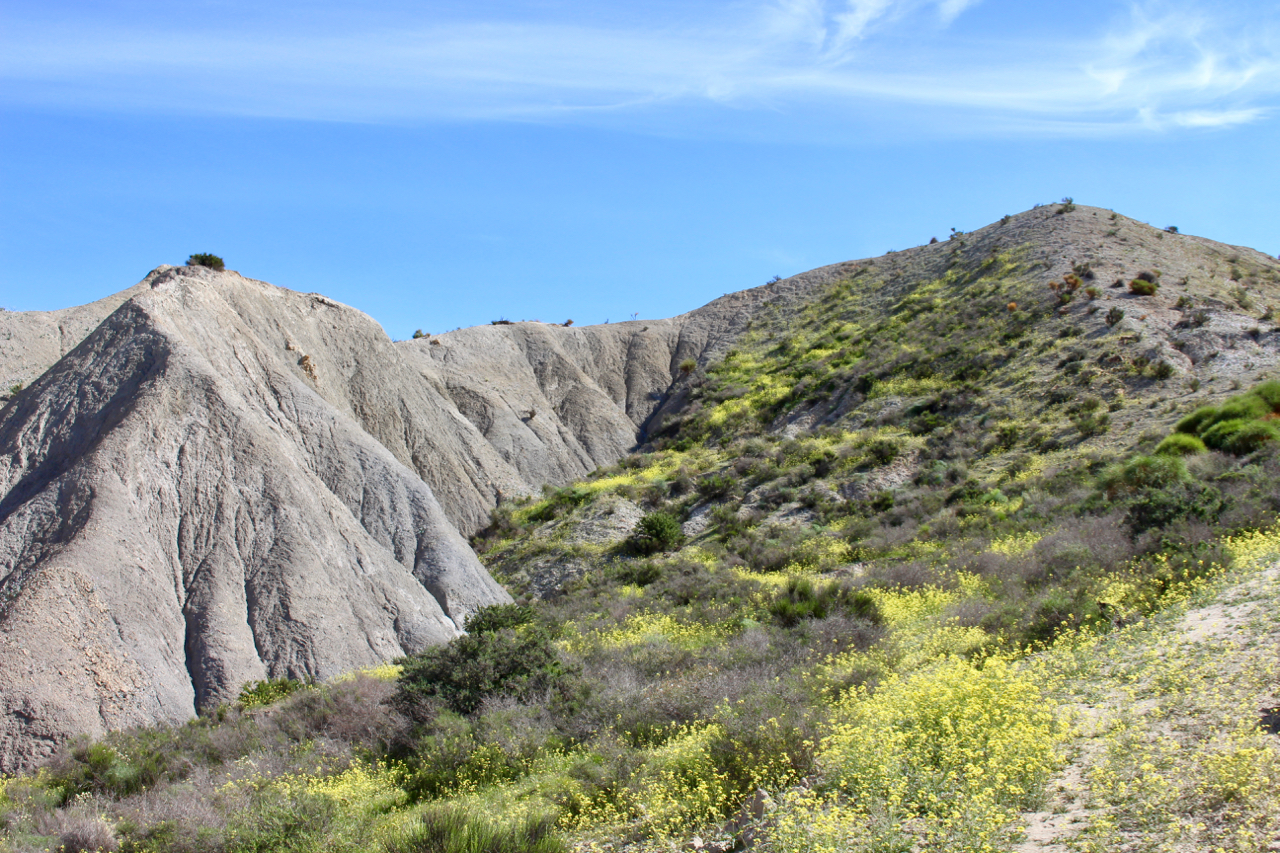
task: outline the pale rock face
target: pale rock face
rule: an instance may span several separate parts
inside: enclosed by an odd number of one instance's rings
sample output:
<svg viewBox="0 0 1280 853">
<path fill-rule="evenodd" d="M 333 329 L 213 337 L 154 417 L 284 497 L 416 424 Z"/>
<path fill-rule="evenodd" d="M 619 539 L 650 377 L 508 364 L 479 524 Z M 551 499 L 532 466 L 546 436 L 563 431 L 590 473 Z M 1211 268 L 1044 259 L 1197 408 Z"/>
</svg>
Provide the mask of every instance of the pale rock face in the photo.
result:
<svg viewBox="0 0 1280 853">
<path fill-rule="evenodd" d="M 476 607 L 511 600 L 482 567 L 423 481 L 349 416 L 351 396 L 344 381 L 367 366 L 363 381 L 380 386 L 389 379 L 360 361 L 377 359 L 378 326 L 352 309 L 227 275 L 184 269 L 153 280 L 154 289 L 126 303 L 3 412 L 0 422 L 0 666 L 0 767 L 8 771 L 37 759 L 70 735 L 190 717 L 195 711 L 232 700 L 246 681 L 267 677 L 327 677 L 447 641 Z M 306 371 L 296 346 L 316 347 Z M 383 354 L 397 359 L 383 336 Z"/>
</svg>

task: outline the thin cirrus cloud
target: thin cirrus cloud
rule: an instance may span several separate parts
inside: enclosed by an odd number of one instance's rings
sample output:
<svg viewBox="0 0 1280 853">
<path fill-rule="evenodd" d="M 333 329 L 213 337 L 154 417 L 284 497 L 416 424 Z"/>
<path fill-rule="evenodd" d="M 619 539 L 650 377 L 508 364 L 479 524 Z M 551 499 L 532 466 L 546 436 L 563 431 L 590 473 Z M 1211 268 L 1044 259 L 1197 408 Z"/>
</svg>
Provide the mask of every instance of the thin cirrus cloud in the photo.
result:
<svg viewBox="0 0 1280 853">
<path fill-rule="evenodd" d="M 1065 40 L 1031 25 L 990 31 L 962 26 L 969 11 L 999 12 L 998 0 L 775 0 L 754 5 L 708 4 L 678 26 L 639 23 L 583 24 L 567 19 L 424 20 L 411 12 L 394 26 L 362 27 L 356 18 L 311 31 L 268 22 L 246 33 L 204 28 L 197 40 L 185 32 L 94 20 L 78 25 L 11 22 L 0 62 L 4 101 L 15 104 L 139 112 L 190 112 L 363 122 L 523 120 L 644 124 L 671 112 L 696 133 L 698 110 L 727 109 L 739 115 L 818 117 L 828 125 L 863 131 L 868 123 L 932 128 L 929 115 L 943 109 L 953 129 L 1062 135 L 1221 127 L 1258 122 L 1270 115 L 1280 87 L 1275 10 L 1231 17 L 1192 5 L 1152 2 L 1123 7 L 1094 33 Z"/>
</svg>

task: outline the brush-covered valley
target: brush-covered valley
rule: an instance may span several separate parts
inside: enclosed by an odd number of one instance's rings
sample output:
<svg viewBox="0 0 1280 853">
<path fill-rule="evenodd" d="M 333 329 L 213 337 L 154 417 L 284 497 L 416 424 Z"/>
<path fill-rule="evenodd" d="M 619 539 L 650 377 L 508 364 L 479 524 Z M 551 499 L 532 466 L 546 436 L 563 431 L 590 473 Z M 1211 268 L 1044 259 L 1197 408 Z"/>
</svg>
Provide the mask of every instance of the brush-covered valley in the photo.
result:
<svg viewBox="0 0 1280 853">
<path fill-rule="evenodd" d="M 37 766 L 0 780 L 0 847 L 15 851 L 558 853 L 562 851 L 1020 851 L 1280 851 L 1280 325 L 1280 260 L 1066 202 L 1031 210 L 966 235 L 835 267 L 793 298 L 760 301 L 724 347 L 677 361 L 663 402 L 633 451 L 588 473 L 501 501 L 470 538 L 471 548 L 513 601 L 475 608 L 454 640 L 333 678 L 259 678 L 195 719 L 70 740 Z"/>
</svg>

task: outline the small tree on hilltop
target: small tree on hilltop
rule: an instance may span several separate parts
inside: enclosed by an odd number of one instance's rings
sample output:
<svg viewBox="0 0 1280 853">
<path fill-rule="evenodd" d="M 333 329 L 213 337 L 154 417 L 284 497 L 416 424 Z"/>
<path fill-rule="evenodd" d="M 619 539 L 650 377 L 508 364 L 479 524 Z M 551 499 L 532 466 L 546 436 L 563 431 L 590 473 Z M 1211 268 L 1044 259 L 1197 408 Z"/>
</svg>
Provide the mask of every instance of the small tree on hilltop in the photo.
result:
<svg viewBox="0 0 1280 853">
<path fill-rule="evenodd" d="M 216 255 L 208 253 L 197 253 L 191 255 L 186 262 L 186 266 L 201 266 L 213 269 L 217 271 L 223 271 L 225 267 L 223 259 Z"/>
</svg>

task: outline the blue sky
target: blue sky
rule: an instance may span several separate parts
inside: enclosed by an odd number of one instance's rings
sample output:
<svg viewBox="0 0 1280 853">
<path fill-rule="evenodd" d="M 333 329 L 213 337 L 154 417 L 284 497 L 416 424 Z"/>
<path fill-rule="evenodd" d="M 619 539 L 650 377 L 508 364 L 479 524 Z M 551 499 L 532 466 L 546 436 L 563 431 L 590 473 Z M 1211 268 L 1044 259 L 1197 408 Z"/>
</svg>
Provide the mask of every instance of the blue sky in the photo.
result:
<svg viewBox="0 0 1280 853">
<path fill-rule="evenodd" d="M 320 291 L 372 314 L 396 339 L 504 318 L 589 323 L 674 315 L 729 292 L 825 264 L 911 247 L 1063 196 L 1228 242 L 1280 253 L 1277 201 L 1280 196 L 1280 9 L 1275 2 L 1035 2 L 1003 0 L 638 0 L 623 5 L 561 0 L 355 3 L 221 0 L 98 2 L 7 0 L 0 9 L 0 307 L 40 311 L 80 303 L 126 288 L 159 263 L 181 263 L 193 252 L 214 252 L 244 274 L 295 289 Z"/>
</svg>

